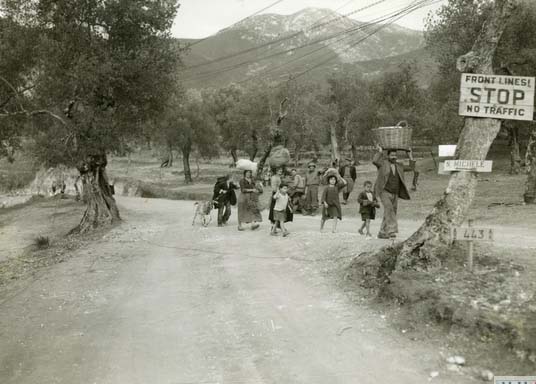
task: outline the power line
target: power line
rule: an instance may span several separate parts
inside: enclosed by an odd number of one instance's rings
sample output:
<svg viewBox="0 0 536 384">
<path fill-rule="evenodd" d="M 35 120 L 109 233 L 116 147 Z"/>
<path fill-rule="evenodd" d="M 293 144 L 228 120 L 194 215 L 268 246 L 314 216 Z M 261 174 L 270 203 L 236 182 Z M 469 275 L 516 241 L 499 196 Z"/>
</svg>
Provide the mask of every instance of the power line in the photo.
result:
<svg viewBox="0 0 536 384">
<path fill-rule="evenodd" d="M 341 35 L 344 36 L 335 41 L 305 54 L 275 67 L 271 68 L 256 76 L 238 82 L 239 84 L 246 82 L 274 71 L 294 62 L 301 60 L 321 50 L 326 49 L 332 44 L 336 44 L 346 39 L 357 32 L 367 30 L 376 25 L 384 21 L 387 21 L 400 15 L 404 16 L 406 12 L 411 11 L 412 8 L 425 2 L 431 0 L 420 0 L 420 3 L 415 0 L 412 3 L 388 14 L 373 20 L 364 25 L 362 25 L 357 28 L 351 28 L 343 32 L 328 37 L 328 38 L 313 42 L 325 41 Z M 363 41 L 377 31 L 372 32 L 374 33 L 370 33 L 363 39 L 359 40 L 359 42 Z M 278 54 L 281 54 L 301 48 L 301 47 L 281 52 Z M 211 73 L 211 75 L 219 75 L 218 71 Z M 304 44 L 302 47 L 307 46 L 313 44 Z M 224 69 L 227 71 L 235 68 Z M 354 44 L 349 47 L 351 47 L 358 44 Z M 346 36 L 349 32 L 350 36 Z M 327 53 L 331 55 L 331 52 Z M 275 54 L 269 56 L 275 56 Z M 334 55 L 336 58 L 338 55 Z M 264 56 L 261 60 L 265 58 Z"/>
<path fill-rule="evenodd" d="M 279 56 L 311 46 L 317 45 L 323 42 L 342 36 L 342 38 L 337 40 L 336 43 L 349 37 L 346 34 L 353 34 L 366 29 L 368 27 L 374 23 L 369 23 L 357 27 L 353 27 L 337 33 L 312 41 L 306 43 L 299 46 L 280 51 L 257 58 L 244 61 L 222 68 L 216 70 L 199 73 L 192 77 L 185 79 L 185 81 L 199 80 L 230 71 L 241 67 L 245 65 L 252 64 Z M 325 49 L 327 46 L 323 45 L 313 53 L 321 49 Z"/>
<path fill-rule="evenodd" d="M 185 79 L 185 81 L 189 81 L 203 79 L 207 78 L 239 68 L 242 66 L 255 63 L 292 52 L 294 52 L 307 47 L 317 45 L 323 42 L 342 36 L 343 37 L 333 42 L 323 46 L 305 55 L 307 56 L 320 50 L 325 49 L 330 45 L 341 41 L 358 32 L 367 30 L 366 29 L 383 21 L 388 20 L 390 15 L 396 14 L 400 11 L 395 11 L 385 16 L 379 17 L 361 25 L 355 26 L 319 39 L 308 42 L 296 47 L 291 48 L 266 55 L 259 58 L 252 59 L 233 64 L 229 66 L 212 71 L 203 72 L 197 74 L 192 77 Z M 296 61 L 297 60 L 292 60 L 288 63 Z M 402 8 L 402 10 L 407 8 L 408 6 Z"/>
<path fill-rule="evenodd" d="M 226 30 L 244 21 L 261 13 L 267 10 L 284 1 L 286 0 L 278 0 L 273 3 L 240 20 L 230 26 L 223 29 L 222 31 Z M 188 45 L 188 47 L 191 47 L 203 42 L 213 36 L 208 36 Z"/>
<path fill-rule="evenodd" d="M 394 22 L 414 11 L 423 7 L 442 1 L 442 0 L 415 0 L 407 6 L 406 6 L 401 9 L 390 14 L 391 16 L 384 18 L 384 20 L 391 19 L 388 23 L 381 26 L 366 36 L 351 44 L 347 49 L 352 48 L 369 38 L 382 29 L 385 28 Z M 328 51 L 329 58 L 314 66 L 300 73 L 293 77 L 293 80 L 302 76 L 338 57 L 339 56 Z M 238 82 L 240 84 L 256 79 L 289 64 L 285 63 L 277 67 L 272 68 L 260 74 Z M 292 62 L 300 60 L 315 52 L 311 52 L 293 60 Z M 285 83 L 281 83 L 275 87 L 277 87 Z M 315 51 L 321 50 L 319 49 Z"/>
<path fill-rule="evenodd" d="M 287 65 L 301 60 L 314 54 L 315 53 L 328 48 L 331 44 L 336 44 L 352 36 L 356 32 L 352 32 L 350 36 L 345 36 L 333 42 L 293 59 L 278 66 L 270 68 L 260 75 L 265 75 L 270 73 Z M 382 22 L 390 19 L 398 15 L 402 12 L 407 11 L 411 6 L 404 6 L 401 10 L 393 12 L 384 17 L 375 19 L 375 20 L 368 23 L 363 30 L 372 29 L 370 28 Z M 370 33 L 363 38 L 358 41 L 358 43 L 363 41 L 371 36 L 380 29 L 376 29 L 373 33 Z M 347 49 L 352 48 L 358 44 L 351 44 Z M 240 84 L 248 81 L 251 79 L 246 79 L 238 83 Z M 333 58 L 339 57 L 336 53 Z M 331 55 L 331 51 L 326 54 Z M 423 1 L 429 1 L 427 0 L 420 0 Z M 357 30 L 361 32 L 361 29 Z"/>
<path fill-rule="evenodd" d="M 239 56 L 263 48 L 292 39 L 304 33 L 304 29 L 299 31 L 277 39 L 271 40 L 263 44 L 246 49 L 214 59 L 198 64 L 186 67 L 181 71 L 191 70 Z M 328 16 L 328 14 L 322 17 L 314 23 L 307 31 L 313 31 L 317 29 L 341 19 L 345 18 L 375 6 L 376 5 L 384 2 L 387 0 L 378 0 L 373 3 L 348 13 L 335 18 L 325 23 L 317 24 Z M 345 6 L 349 3 L 345 3 Z"/>
<path fill-rule="evenodd" d="M 349 48 L 353 47 L 372 36 L 380 30 L 390 25 L 396 21 L 409 14 L 421 8 L 443 1 L 444 0 L 437 0 L 433 1 L 429 0 L 421 0 L 418 4 L 414 5 L 411 10 L 407 11 L 399 16 L 395 18 L 388 23 L 380 27 L 371 34 L 358 41 L 350 46 Z M 296 79 L 324 65 L 339 56 L 337 55 L 333 55 L 323 62 L 319 63 L 314 66 L 295 76 L 293 79 Z"/>
</svg>

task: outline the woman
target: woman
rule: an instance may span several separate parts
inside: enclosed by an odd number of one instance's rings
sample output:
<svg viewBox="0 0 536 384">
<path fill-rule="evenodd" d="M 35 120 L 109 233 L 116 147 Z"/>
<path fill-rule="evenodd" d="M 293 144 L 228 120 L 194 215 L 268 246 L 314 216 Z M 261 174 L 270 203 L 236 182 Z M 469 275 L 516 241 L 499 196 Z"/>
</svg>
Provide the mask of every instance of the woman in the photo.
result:
<svg viewBox="0 0 536 384">
<path fill-rule="evenodd" d="M 238 230 L 243 231 L 244 229 L 242 225 L 244 223 L 251 223 L 251 229 L 254 230 L 260 227 L 259 226 L 258 222 L 262 222 L 262 217 L 259 208 L 258 195 L 261 191 L 257 187 L 252 175 L 252 171 L 246 170 L 242 179 L 241 179 L 239 184 L 241 193 L 238 202 Z"/>
</svg>

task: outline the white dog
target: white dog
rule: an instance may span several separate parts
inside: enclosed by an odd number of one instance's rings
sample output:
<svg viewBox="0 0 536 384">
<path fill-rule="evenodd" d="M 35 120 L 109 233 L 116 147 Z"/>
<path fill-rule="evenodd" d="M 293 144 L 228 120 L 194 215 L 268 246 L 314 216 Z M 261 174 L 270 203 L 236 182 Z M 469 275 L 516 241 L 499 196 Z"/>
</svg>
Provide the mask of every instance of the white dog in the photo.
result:
<svg viewBox="0 0 536 384">
<path fill-rule="evenodd" d="M 195 225 L 195 222 L 198 215 L 201 216 L 202 224 L 205 228 L 209 225 L 212 220 L 211 212 L 214 207 L 214 201 L 204 201 L 202 202 L 198 202 L 194 203 L 194 215 L 192 223 L 192 226 Z"/>
</svg>

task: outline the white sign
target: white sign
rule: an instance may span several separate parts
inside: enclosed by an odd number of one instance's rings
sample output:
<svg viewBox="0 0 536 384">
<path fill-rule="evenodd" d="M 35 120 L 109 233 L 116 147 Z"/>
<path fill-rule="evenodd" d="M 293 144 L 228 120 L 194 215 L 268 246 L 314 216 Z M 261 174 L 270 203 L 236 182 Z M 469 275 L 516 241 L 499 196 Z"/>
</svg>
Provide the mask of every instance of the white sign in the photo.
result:
<svg viewBox="0 0 536 384">
<path fill-rule="evenodd" d="M 459 114 L 463 116 L 484 117 L 500 119 L 533 121 L 534 108 L 535 77 L 502 76 L 494 75 L 470 74 L 464 73 L 461 77 L 461 88 L 459 110 Z"/>
<path fill-rule="evenodd" d="M 440 162 L 438 168 L 438 174 L 441 175 L 449 175 L 451 174 L 450 170 L 449 172 L 445 171 L 445 164 L 444 162 Z"/>
<path fill-rule="evenodd" d="M 493 241 L 494 233 L 492 228 L 466 227 L 456 227 L 451 229 L 451 239 L 454 241 Z"/>
<path fill-rule="evenodd" d="M 455 155 L 455 153 L 457 146 L 455 145 L 439 145 L 439 157 L 450 157 Z"/>
<path fill-rule="evenodd" d="M 444 171 L 463 171 L 486 172 L 492 172 L 492 161 L 480 160 L 445 160 L 444 165 Z"/>
<path fill-rule="evenodd" d="M 536 384 L 536 376 L 495 376 L 494 379 L 494 383 L 497 384 Z"/>
</svg>

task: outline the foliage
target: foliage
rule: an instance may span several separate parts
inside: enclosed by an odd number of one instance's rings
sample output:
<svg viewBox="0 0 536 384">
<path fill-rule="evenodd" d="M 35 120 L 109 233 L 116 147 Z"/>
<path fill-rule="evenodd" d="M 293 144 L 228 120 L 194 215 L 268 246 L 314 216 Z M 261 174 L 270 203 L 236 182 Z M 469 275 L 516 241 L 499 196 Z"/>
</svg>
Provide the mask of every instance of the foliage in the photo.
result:
<svg viewBox="0 0 536 384">
<path fill-rule="evenodd" d="M 427 102 L 430 106 L 429 112 L 426 117 L 429 135 L 444 143 L 456 141 L 464 120 L 458 114 L 457 106 L 459 97 L 460 75 L 456 68 L 456 61 L 458 57 L 470 51 L 474 42 L 486 19 L 490 14 L 492 2 L 488 0 L 450 0 L 434 15 L 430 15 L 427 21 L 425 36 L 427 48 L 435 58 L 439 66 L 439 76 L 431 85 Z M 511 20 L 502 37 L 495 56 L 494 67 L 496 73 L 501 74 L 523 76 L 533 76 L 536 63 L 536 31 L 533 27 L 536 22 L 536 5 L 533 1 L 521 0 L 512 15 Z M 518 127 L 527 126 L 525 122 L 511 122 L 510 126 Z"/>
<path fill-rule="evenodd" d="M 159 133 L 160 141 L 172 148 L 180 150 L 184 153 L 190 153 L 195 149 L 205 158 L 209 158 L 218 154 L 218 149 L 217 142 L 214 140 L 216 136 L 216 124 L 207 107 L 200 92 L 194 90 L 190 90 L 184 93 L 176 93 L 167 101 L 164 113 L 159 119 L 155 121 L 156 129 Z"/>
<path fill-rule="evenodd" d="M 12 28 L 27 31 L 34 36 L 33 57 L 20 59 L 29 65 L 19 67 L 16 72 L 5 72 L 17 90 L 29 86 L 32 91 L 25 94 L 25 101 L 34 107 L 54 112 L 56 116 L 62 116 L 64 124 L 39 115 L 33 118 L 34 134 L 38 142 L 39 154 L 45 162 L 51 165 L 62 163 L 77 165 L 92 155 L 105 153 L 119 146 L 124 137 L 134 137 L 139 134 L 142 123 L 162 112 L 163 101 L 175 86 L 173 74 L 177 66 L 180 50 L 170 37 L 169 33 L 178 5 L 176 0 L 155 1 L 137 0 L 100 1 L 94 0 L 42 0 L 29 2 L 22 0 L 2 0 L 4 18 Z M 27 49 L 23 44 L 12 51 L 0 52 L 0 58 L 5 55 L 19 57 Z"/>
</svg>

